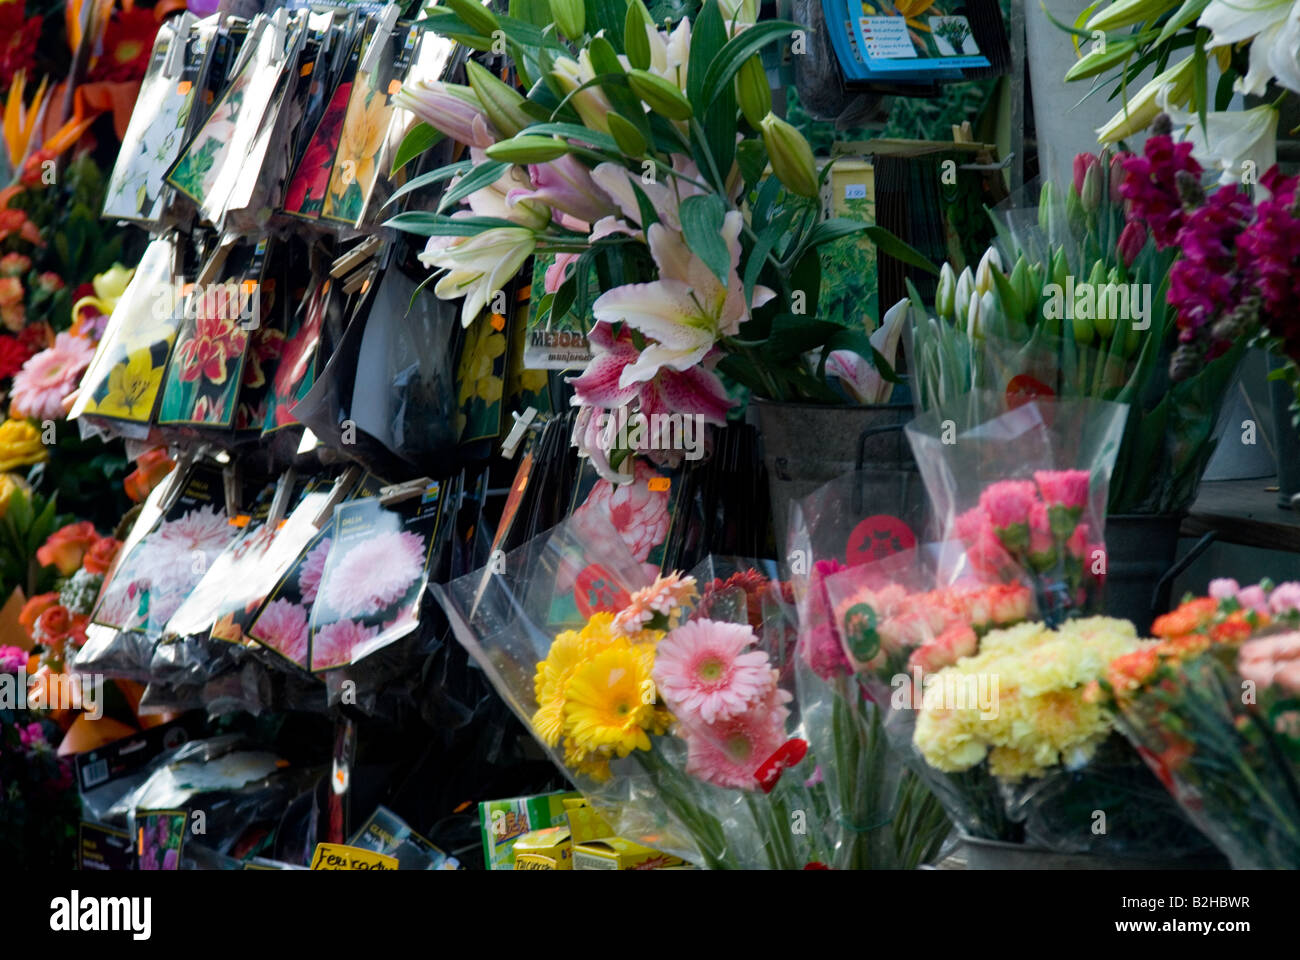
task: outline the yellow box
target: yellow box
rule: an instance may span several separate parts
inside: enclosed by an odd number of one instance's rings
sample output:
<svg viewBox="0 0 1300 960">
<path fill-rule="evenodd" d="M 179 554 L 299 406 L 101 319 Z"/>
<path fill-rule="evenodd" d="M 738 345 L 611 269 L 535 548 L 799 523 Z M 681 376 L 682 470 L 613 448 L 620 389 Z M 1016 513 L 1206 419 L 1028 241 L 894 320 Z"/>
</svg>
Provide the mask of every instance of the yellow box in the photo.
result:
<svg viewBox="0 0 1300 960">
<path fill-rule="evenodd" d="M 682 859 L 619 837 L 608 837 L 574 845 L 573 850 L 573 870 L 646 870 L 676 867 L 685 863 Z"/>
<path fill-rule="evenodd" d="M 514 870 L 569 870 L 573 868 L 573 847 L 569 828 L 565 825 L 529 832 L 519 837 L 514 843 Z"/>
<path fill-rule="evenodd" d="M 613 836 L 615 831 L 596 809 L 588 805 L 584 797 L 573 799 L 565 799 L 563 802 L 573 844 L 578 844 Z"/>
</svg>

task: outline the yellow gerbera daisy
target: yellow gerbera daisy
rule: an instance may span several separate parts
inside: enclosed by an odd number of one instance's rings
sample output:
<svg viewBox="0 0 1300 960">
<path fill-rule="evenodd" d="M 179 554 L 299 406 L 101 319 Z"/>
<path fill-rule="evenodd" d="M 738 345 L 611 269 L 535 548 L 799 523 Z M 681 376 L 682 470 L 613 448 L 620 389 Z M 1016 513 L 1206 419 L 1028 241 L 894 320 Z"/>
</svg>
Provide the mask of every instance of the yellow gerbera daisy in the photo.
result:
<svg viewBox="0 0 1300 960">
<path fill-rule="evenodd" d="M 651 674 L 653 663 L 653 648 L 635 647 L 621 638 L 576 668 L 568 684 L 565 709 L 565 731 L 577 749 L 589 753 L 608 748 L 625 757 L 634 749 L 649 750 L 651 745 L 645 729 L 653 724 L 657 697 Z"/>
</svg>

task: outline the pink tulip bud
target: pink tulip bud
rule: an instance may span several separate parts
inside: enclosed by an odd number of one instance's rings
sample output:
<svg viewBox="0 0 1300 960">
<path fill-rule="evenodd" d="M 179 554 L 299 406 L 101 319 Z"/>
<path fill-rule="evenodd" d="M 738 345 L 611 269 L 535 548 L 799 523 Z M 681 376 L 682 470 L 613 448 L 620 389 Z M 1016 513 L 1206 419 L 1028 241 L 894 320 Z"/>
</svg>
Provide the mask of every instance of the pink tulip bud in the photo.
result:
<svg viewBox="0 0 1300 960">
<path fill-rule="evenodd" d="M 1131 221 L 1125 227 L 1118 240 L 1117 247 L 1126 267 L 1131 267 L 1147 240 L 1147 230 L 1144 224 L 1137 221 Z"/>
<path fill-rule="evenodd" d="M 1097 156 L 1090 153 L 1084 152 L 1076 155 L 1073 161 L 1072 169 L 1074 189 L 1077 195 L 1083 196 L 1085 178 L 1088 170 L 1097 165 L 1099 161 Z"/>
</svg>

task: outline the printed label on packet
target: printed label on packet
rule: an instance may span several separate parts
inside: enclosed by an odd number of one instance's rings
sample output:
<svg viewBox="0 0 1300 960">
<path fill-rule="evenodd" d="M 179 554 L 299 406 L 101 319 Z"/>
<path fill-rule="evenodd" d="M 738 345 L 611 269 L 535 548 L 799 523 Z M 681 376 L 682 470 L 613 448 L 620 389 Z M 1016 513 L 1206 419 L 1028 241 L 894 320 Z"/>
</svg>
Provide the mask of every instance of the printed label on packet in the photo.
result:
<svg viewBox="0 0 1300 960">
<path fill-rule="evenodd" d="M 342 844 L 320 843 L 314 853 L 311 866 L 311 870 L 385 870 L 394 871 L 398 869 L 398 861 L 394 857 Z"/>
</svg>

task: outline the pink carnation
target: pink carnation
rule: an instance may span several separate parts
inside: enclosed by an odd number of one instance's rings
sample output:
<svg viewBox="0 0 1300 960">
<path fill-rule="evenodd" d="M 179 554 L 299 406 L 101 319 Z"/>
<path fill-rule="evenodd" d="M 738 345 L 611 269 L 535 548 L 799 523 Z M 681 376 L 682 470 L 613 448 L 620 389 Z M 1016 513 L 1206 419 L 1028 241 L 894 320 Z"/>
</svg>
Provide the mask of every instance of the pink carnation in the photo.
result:
<svg viewBox="0 0 1300 960">
<path fill-rule="evenodd" d="M 1061 471 L 1036 471 L 1033 476 L 1044 501 L 1050 506 L 1062 506 L 1068 509 L 1081 509 L 1086 505 L 1088 497 L 1090 478 L 1088 471 L 1080 470 L 1063 470 Z"/>
<path fill-rule="evenodd" d="M 1217 578 L 1209 582 L 1208 595 L 1213 598 L 1221 601 L 1235 598 L 1240 591 L 1240 587 L 1237 581 L 1231 578 Z"/>
<path fill-rule="evenodd" d="M 61 418 L 64 414 L 63 399 L 74 390 L 95 352 L 95 344 L 88 339 L 65 332 L 57 335 L 54 345 L 27 360 L 21 369 L 14 377 L 11 389 L 12 409 L 16 414 L 40 420 Z"/>
<path fill-rule="evenodd" d="M 1251 609 L 1261 613 L 1267 613 L 1269 608 L 1268 598 L 1262 586 L 1254 585 L 1241 589 L 1237 594 L 1236 599 L 1242 608 Z"/>
<path fill-rule="evenodd" d="M 1055 541 L 1052 535 L 1048 512 L 1048 504 L 1041 502 L 1035 502 L 1031 507 L 1029 520 L 1030 534 L 1029 549 L 1031 554 L 1037 556 L 1047 556 L 1055 553 Z"/>
<path fill-rule="evenodd" d="M 354 648 L 378 635 L 378 628 L 374 626 L 367 627 L 358 622 L 344 619 L 327 625 L 317 631 L 313 640 L 311 658 L 311 667 L 314 671 L 345 665 L 352 660 Z"/>
<path fill-rule="evenodd" d="M 1300 631 L 1248 640 L 1239 651 L 1238 671 L 1243 678 L 1254 682 L 1261 687 L 1279 686 L 1288 693 L 1300 693 Z"/>
<path fill-rule="evenodd" d="M 1300 609 L 1300 583 L 1292 581 L 1279 584 L 1272 592 L 1269 598 L 1269 605 L 1274 615 L 1281 615 L 1295 612 Z"/>
<path fill-rule="evenodd" d="M 986 512 L 994 527 L 999 529 L 1028 524 L 1031 507 L 1037 499 L 1037 488 L 1032 481 L 1004 480 L 992 484 L 984 490 L 980 497 L 980 505 Z"/>
<path fill-rule="evenodd" d="M 0 673 L 24 674 L 28 659 L 28 654 L 20 648 L 14 646 L 0 645 Z"/>
</svg>

